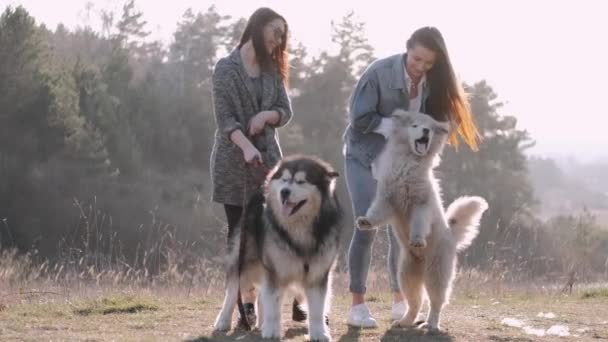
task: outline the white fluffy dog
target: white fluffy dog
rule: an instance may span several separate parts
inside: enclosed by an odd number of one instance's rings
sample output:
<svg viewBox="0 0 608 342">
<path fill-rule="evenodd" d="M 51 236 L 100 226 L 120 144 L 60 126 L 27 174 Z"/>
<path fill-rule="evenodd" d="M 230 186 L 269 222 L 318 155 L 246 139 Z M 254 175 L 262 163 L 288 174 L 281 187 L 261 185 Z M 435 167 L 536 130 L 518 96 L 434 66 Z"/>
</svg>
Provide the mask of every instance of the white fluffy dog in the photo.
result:
<svg viewBox="0 0 608 342">
<path fill-rule="evenodd" d="M 439 184 L 433 174 L 433 168 L 439 163 L 439 156 L 447 139 L 449 123 L 439 122 L 424 114 L 398 110 L 393 113 L 393 128 L 384 150 L 380 156 L 377 173 L 378 184 L 375 198 L 365 216 L 357 218 L 356 223 L 360 229 L 370 229 L 390 222 L 401 244 L 401 253 L 399 277 L 400 289 L 407 301 L 409 307 L 403 318 L 393 323 L 398 327 L 413 327 L 417 321 L 425 289 L 430 303 L 430 308 L 425 324 L 430 330 L 439 331 L 440 311 L 449 299 L 456 266 L 456 253 L 470 245 L 478 233 L 478 226 L 482 215 L 489 205 L 482 197 L 461 197 L 455 200 L 444 213 Z"/>
</svg>

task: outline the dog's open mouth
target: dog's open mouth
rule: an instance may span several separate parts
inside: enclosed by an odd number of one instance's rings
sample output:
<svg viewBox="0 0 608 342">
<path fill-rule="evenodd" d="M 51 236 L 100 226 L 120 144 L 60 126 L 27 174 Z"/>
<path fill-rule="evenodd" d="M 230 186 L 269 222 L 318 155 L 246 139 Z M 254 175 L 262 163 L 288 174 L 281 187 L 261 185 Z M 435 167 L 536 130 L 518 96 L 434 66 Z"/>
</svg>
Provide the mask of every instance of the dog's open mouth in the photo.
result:
<svg viewBox="0 0 608 342">
<path fill-rule="evenodd" d="M 428 136 L 422 136 L 424 137 L 415 140 L 415 148 L 416 152 L 420 154 L 424 154 L 426 153 L 428 148 L 429 140 Z"/>
<path fill-rule="evenodd" d="M 308 200 L 303 200 L 299 202 L 291 202 L 285 199 L 282 203 L 282 214 L 284 217 L 288 217 L 296 213 L 307 201 Z"/>
</svg>

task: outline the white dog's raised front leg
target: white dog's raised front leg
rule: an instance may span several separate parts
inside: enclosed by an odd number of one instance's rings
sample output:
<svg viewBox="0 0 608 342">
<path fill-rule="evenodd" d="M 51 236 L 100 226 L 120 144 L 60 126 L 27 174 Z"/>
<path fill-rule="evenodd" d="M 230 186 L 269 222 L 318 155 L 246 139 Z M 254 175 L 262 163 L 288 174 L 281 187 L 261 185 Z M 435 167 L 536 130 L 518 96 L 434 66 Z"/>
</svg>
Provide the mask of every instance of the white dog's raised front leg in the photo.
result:
<svg viewBox="0 0 608 342">
<path fill-rule="evenodd" d="M 364 217 L 358 217 L 356 220 L 356 224 L 359 229 L 366 230 L 372 229 L 387 224 L 392 217 L 394 213 L 392 207 L 386 199 L 382 198 L 382 195 L 379 191 L 367 212 Z"/>
<path fill-rule="evenodd" d="M 410 221 L 410 225 L 409 246 L 416 248 L 421 248 L 426 247 L 426 237 L 430 234 L 431 228 L 431 210 L 430 206 L 423 204 L 413 204 L 411 210 Z"/>
<path fill-rule="evenodd" d="M 281 307 L 283 295 L 283 289 L 282 289 L 266 280 L 261 287 L 260 297 L 263 309 L 263 316 L 261 328 L 261 334 L 263 338 L 280 338 L 281 334 Z"/>
<path fill-rule="evenodd" d="M 328 293 L 328 283 L 326 282 L 322 286 L 306 289 L 306 293 L 309 311 L 308 323 L 309 329 L 309 336 L 311 341 L 317 341 L 324 342 L 331 341 L 331 338 L 328 326 L 325 324 L 326 304 Z"/>
</svg>

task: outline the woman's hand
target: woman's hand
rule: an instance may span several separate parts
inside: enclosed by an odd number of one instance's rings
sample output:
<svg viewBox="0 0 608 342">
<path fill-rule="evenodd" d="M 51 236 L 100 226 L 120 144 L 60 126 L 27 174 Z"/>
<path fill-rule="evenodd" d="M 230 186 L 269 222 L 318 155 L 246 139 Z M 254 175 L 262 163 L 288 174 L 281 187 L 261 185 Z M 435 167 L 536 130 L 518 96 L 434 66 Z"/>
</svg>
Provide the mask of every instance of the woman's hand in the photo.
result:
<svg viewBox="0 0 608 342">
<path fill-rule="evenodd" d="M 258 134 L 262 132 L 264 128 L 267 124 L 273 124 L 279 121 L 279 115 L 276 111 L 272 110 L 273 111 L 264 111 L 260 112 L 253 117 L 251 119 L 249 123 L 248 132 L 249 136 L 253 136 Z"/>
<path fill-rule="evenodd" d="M 231 141 L 239 147 L 242 151 L 245 162 L 249 164 L 258 162 L 262 164 L 262 158 L 260 153 L 257 149 L 251 142 L 244 134 L 240 129 L 236 129 L 230 136 Z"/>
<path fill-rule="evenodd" d="M 253 145 L 249 144 L 244 150 L 243 148 L 243 156 L 247 164 L 251 164 L 255 165 L 262 162 L 262 157 L 259 151 Z"/>
</svg>

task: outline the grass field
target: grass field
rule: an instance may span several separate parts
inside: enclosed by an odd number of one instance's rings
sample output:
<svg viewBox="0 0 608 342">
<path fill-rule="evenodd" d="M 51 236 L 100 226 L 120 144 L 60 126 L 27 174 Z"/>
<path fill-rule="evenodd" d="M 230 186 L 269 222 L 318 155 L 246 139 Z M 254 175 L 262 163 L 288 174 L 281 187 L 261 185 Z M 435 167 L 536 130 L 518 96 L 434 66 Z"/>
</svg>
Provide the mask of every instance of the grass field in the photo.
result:
<svg viewBox="0 0 608 342">
<path fill-rule="evenodd" d="M 84 286 L 74 288 L 58 287 L 36 288 L 22 288 L 10 286 L 0 290 L 0 341 L 226 341 L 262 341 L 258 331 L 247 332 L 232 330 L 228 333 L 214 334 L 211 327 L 222 302 L 222 291 L 164 287 L 154 289 L 125 286 L 121 288 Z M 371 309 L 379 319 L 380 327 L 376 329 L 349 328 L 345 323 L 349 305 L 347 293 L 338 291 L 334 294 L 330 323 L 333 341 L 595 341 L 608 340 L 608 288 L 599 286 L 576 289 L 572 295 L 548 291 L 544 293 L 502 288 L 497 294 L 467 286 L 465 290 L 459 290 L 444 311 L 442 327 L 446 332 L 440 335 L 428 335 L 424 331 L 413 329 L 390 329 L 390 296 L 385 293 L 370 292 L 369 298 Z M 283 341 L 305 341 L 307 329 L 304 324 L 290 322 L 289 308 L 286 304 L 284 310 Z"/>
</svg>

